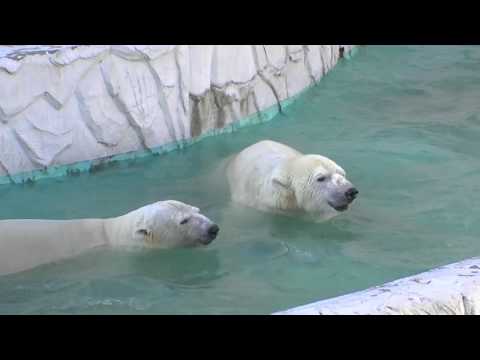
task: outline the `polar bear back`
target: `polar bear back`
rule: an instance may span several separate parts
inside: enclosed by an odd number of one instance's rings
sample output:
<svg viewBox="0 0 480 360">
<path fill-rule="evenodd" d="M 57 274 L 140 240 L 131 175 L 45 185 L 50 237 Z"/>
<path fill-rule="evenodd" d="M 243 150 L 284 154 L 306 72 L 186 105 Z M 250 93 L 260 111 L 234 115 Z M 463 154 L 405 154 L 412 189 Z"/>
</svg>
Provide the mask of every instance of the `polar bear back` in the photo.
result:
<svg viewBox="0 0 480 360">
<path fill-rule="evenodd" d="M 17 219 L 19 220 L 0 220 L 0 276 L 29 269 L 33 267 L 74 256 L 89 248 L 105 244 L 106 240 L 103 231 L 103 219 L 52 220 Z"/>
<path fill-rule="evenodd" d="M 227 176 L 231 190 L 232 197 L 235 202 L 251 205 L 264 208 L 258 200 L 265 204 L 271 200 L 270 206 L 275 206 L 276 199 L 275 194 L 272 194 L 273 189 L 270 185 L 274 169 L 281 163 L 289 159 L 297 157 L 303 154 L 285 145 L 269 140 L 265 140 L 257 143 L 246 148 L 230 160 L 227 169 Z"/>
<path fill-rule="evenodd" d="M 283 161 L 301 155 L 301 153 L 285 145 L 269 140 L 264 140 L 244 149 L 233 158 L 231 160 L 227 170 L 230 175 L 234 175 L 236 172 L 241 171 L 245 177 L 249 177 L 255 175 L 263 176 L 270 173 L 274 167 Z"/>
</svg>

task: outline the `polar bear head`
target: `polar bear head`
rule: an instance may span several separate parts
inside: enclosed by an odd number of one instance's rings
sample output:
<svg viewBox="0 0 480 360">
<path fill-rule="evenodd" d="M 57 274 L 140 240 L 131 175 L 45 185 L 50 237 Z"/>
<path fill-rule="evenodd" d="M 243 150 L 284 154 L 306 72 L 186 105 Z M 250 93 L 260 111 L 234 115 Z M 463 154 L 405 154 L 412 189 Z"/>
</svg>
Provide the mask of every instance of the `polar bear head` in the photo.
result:
<svg viewBox="0 0 480 360">
<path fill-rule="evenodd" d="M 140 242 L 147 246 L 164 248 L 183 247 L 191 247 L 210 244 L 216 237 L 219 231 L 219 227 L 208 218 L 200 213 L 199 209 L 193 206 L 174 200 L 167 200 L 145 206 L 133 212 L 134 228 L 133 230 L 136 243 Z"/>
<path fill-rule="evenodd" d="M 322 220 L 326 220 L 331 218 L 346 210 L 356 197 L 359 191 L 346 178 L 346 172 L 333 161 L 326 157 L 319 155 L 301 155 L 290 160 L 276 169 L 273 174 L 273 183 L 277 185 L 283 189 L 284 197 L 291 203 L 289 207 L 295 207 Z"/>
</svg>

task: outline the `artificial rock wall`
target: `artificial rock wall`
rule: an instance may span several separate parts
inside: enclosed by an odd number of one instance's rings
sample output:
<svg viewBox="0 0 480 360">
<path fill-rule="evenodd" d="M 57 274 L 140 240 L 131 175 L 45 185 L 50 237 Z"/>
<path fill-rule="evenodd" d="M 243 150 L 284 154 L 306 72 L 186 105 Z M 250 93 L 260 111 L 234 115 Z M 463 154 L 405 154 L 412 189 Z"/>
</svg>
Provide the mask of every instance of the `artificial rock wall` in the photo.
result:
<svg viewBox="0 0 480 360">
<path fill-rule="evenodd" d="M 214 129 L 221 129 L 246 117 L 272 107 L 281 110 L 282 102 L 315 83 L 333 67 L 342 55 L 353 48 L 348 45 L 161 45 L 157 46 L 133 45 L 128 46 L 106 45 L 97 46 L 0 46 L 0 179 L 14 180 L 14 175 L 23 173 L 22 181 L 34 177 L 34 171 L 95 159 L 108 159 L 117 154 L 141 151 L 154 151 L 167 144 L 181 144 Z"/>
</svg>

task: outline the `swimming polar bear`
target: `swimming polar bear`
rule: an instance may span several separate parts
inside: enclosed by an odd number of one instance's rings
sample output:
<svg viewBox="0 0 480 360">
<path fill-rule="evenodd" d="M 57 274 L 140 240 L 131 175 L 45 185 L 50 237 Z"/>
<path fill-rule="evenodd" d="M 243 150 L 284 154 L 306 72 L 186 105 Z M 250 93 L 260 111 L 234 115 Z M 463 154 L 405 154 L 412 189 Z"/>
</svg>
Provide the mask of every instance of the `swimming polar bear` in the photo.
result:
<svg viewBox="0 0 480 360">
<path fill-rule="evenodd" d="M 219 227 L 198 211 L 200 209 L 178 201 L 168 200 L 147 205 L 119 217 L 102 219 L 44 220 L 29 219 L 7 220 L 0 221 L 0 276 L 30 269 L 36 266 L 75 256 L 84 251 L 101 245 L 120 246 L 138 246 L 162 248 L 189 247 L 208 244 L 215 239 L 219 231 Z"/>
<path fill-rule="evenodd" d="M 229 160 L 226 169 L 232 200 L 240 204 L 261 210 L 290 215 L 302 215 L 316 221 L 324 221 L 332 218 L 348 208 L 358 194 L 358 190 L 347 180 L 345 171 L 333 161 L 321 155 L 305 155 L 285 145 L 269 140 L 264 140 L 248 147 Z"/>
</svg>

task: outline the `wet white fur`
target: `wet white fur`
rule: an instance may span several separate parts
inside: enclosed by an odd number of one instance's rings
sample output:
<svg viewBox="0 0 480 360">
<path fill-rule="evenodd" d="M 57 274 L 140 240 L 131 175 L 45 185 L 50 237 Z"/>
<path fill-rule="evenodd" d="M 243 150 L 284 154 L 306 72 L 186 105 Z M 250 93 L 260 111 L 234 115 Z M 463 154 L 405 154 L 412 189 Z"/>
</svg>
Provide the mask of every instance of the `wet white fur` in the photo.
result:
<svg viewBox="0 0 480 360">
<path fill-rule="evenodd" d="M 102 219 L 46 220 L 29 219 L 7 220 L 0 221 L 0 275 L 8 274 L 26 270 L 40 265 L 75 256 L 89 249 L 102 245 L 121 246 L 143 246 L 164 248 L 196 246 L 213 223 L 206 217 L 200 214 L 198 208 L 177 201 L 169 200 L 150 204 L 118 217 Z M 186 218 L 190 220 L 184 225 L 179 223 Z"/>
<path fill-rule="evenodd" d="M 243 205 L 266 211 L 291 215 L 304 215 L 316 221 L 323 221 L 340 214 L 329 205 L 328 201 L 334 202 L 338 198 L 340 193 L 353 186 L 346 178 L 346 172 L 332 160 L 320 155 L 305 155 L 285 145 L 272 141 L 264 140 L 250 146 L 231 158 L 227 166 L 227 176 L 233 201 Z M 317 180 L 321 176 L 325 176 L 326 180 L 320 184 Z"/>
</svg>

